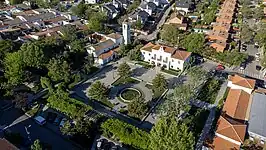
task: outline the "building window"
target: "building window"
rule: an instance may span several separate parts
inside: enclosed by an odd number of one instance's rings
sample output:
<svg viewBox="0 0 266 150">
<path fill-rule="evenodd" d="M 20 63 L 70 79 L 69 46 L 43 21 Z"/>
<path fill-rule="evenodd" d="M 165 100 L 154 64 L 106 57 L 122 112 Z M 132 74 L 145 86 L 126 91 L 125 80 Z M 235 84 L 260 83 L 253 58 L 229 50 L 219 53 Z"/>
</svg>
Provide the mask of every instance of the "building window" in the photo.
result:
<svg viewBox="0 0 266 150">
<path fill-rule="evenodd" d="M 147 60 L 150 61 L 150 59 Z"/>
<path fill-rule="evenodd" d="M 173 58 L 172 61 L 173 62 L 174 62 Z"/>
<path fill-rule="evenodd" d="M 145 55 L 145 52 L 142 52 L 143 55 Z"/>
<path fill-rule="evenodd" d="M 149 57 L 151 54 L 152 53 L 149 53 Z"/>
<path fill-rule="evenodd" d="M 173 68 L 173 66 L 170 67 Z"/>
<path fill-rule="evenodd" d="M 180 64 L 180 61 L 178 61 L 178 64 Z"/>
</svg>

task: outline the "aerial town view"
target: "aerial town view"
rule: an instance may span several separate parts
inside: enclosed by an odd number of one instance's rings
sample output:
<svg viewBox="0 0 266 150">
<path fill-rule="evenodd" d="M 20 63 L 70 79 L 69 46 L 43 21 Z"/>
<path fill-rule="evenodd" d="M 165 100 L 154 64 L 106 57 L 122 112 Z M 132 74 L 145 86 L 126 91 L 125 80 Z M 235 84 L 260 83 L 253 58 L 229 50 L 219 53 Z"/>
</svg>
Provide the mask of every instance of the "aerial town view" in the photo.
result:
<svg viewBox="0 0 266 150">
<path fill-rule="evenodd" d="M 266 150 L 266 0 L 1 0 L 0 5 L 0 150 Z"/>
</svg>

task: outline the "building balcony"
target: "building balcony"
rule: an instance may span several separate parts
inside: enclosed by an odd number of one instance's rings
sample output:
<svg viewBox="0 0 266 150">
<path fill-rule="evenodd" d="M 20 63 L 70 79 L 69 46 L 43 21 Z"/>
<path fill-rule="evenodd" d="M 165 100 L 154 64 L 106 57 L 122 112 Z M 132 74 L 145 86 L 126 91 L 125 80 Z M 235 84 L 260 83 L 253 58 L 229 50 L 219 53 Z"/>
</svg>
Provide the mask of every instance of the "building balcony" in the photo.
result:
<svg viewBox="0 0 266 150">
<path fill-rule="evenodd" d="M 160 59 L 157 59 L 157 61 L 162 61 L 161 57 Z"/>
<path fill-rule="evenodd" d="M 167 60 L 163 60 L 163 63 L 167 63 L 169 61 Z"/>
<path fill-rule="evenodd" d="M 156 60 L 156 57 L 151 57 L 152 60 Z"/>
</svg>

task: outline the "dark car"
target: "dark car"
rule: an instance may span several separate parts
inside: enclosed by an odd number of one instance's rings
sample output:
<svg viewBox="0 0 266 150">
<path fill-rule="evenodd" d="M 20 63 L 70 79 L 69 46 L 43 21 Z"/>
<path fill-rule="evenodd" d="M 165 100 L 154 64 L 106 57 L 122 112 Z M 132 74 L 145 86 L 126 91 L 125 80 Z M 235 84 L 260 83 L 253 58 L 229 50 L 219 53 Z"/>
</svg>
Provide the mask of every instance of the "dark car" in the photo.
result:
<svg viewBox="0 0 266 150">
<path fill-rule="evenodd" d="M 217 65 L 215 70 L 220 71 L 225 69 L 226 68 L 222 65 L 220 64 L 218 65 Z"/>
<path fill-rule="evenodd" d="M 47 120 L 48 122 L 53 123 L 57 116 L 57 114 L 52 112 L 48 112 Z"/>
</svg>

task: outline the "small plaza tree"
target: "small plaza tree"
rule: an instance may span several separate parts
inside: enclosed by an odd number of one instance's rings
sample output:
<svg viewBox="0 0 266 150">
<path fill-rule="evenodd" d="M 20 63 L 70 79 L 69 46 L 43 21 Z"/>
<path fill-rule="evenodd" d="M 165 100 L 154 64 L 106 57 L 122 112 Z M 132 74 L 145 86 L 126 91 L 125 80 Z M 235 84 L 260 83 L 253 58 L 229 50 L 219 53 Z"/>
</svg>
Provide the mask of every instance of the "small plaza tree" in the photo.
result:
<svg viewBox="0 0 266 150">
<path fill-rule="evenodd" d="M 88 90 L 88 94 L 90 98 L 95 99 L 100 101 L 105 99 L 107 96 L 107 89 L 104 85 L 104 84 L 99 81 L 96 81 L 96 82 L 92 84 Z"/>
<path fill-rule="evenodd" d="M 148 108 L 147 104 L 145 103 L 145 99 L 141 98 L 137 98 L 137 99 L 133 101 L 130 103 L 129 103 L 128 107 L 128 111 L 129 115 L 134 117 L 139 118 L 141 119 L 146 112 L 147 112 Z"/>
<path fill-rule="evenodd" d="M 43 149 L 41 145 L 41 143 L 39 139 L 38 139 L 34 141 L 33 145 L 31 145 L 31 150 L 42 150 Z"/>
<path fill-rule="evenodd" d="M 129 65 L 125 62 L 121 64 L 118 68 L 118 74 L 121 78 L 125 80 L 130 77 L 131 71 L 131 69 Z"/>
<path fill-rule="evenodd" d="M 165 78 L 162 74 L 157 74 L 153 80 L 152 81 L 153 86 L 152 86 L 154 94 L 156 92 L 160 92 L 164 91 L 167 87 L 167 82 Z"/>
</svg>

